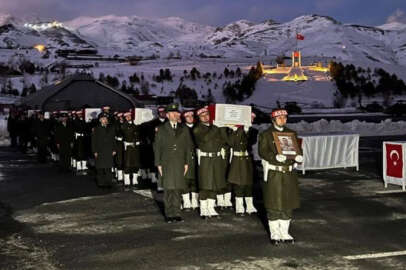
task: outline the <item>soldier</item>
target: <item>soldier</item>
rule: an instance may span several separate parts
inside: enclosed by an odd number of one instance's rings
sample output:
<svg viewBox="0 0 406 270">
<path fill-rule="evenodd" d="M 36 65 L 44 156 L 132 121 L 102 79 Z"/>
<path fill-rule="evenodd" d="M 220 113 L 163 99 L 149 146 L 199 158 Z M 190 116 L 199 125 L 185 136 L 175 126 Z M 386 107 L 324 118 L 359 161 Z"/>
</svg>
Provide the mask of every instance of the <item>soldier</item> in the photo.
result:
<svg viewBox="0 0 406 270">
<path fill-rule="evenodd" d="M 104 113 L 99 114 L 99 120 L 100 124 L 93 130 L 91 139 L 92 147 L 92 152 L 95 158 L 96 176 L 97 183 L 99 187 L 112 187 L 112 176 L 113 156 L 116 154 L 115 149 L 116 149 L 115 142 L 115 132 L 114 127 L 108 124 L 108 115 Z"/>
<path fill-rule="evenodd" d="M 16 147 L 17 145 L 17 122 L 18 116 L 16 111 L 12 110 L 9 115 L 8 119 L 7 120 L 7 130 L 9 133 L 9 134 L 11 141 L 11 147 Z"/>
<path fill-rule="evenodd" d="M 116 137 L 115 135 L 116 145 L 116 153 L 114 161 L 117 172 L 116 177 L 119 182 L 123 181 L 123 153 L 124 151 L 123 136 L 121 128 L 124 123 L 123 113 L 118 113 L 117 115 L 118 119 L 119 120 L 115 122 Z"/>
<path fill-rule="evenodd" d="M 193 131 L 195 119 L 193 110 L 183 111 L 182 115 L 184 119 L 184 122 L 188 129 L 190 133 L 192 140 L 192 145 L 190 146 L 191 156 L 190 162 L 188 165 L 188 171 L 185 177 L 186 185 L 187 187 L 182 195 L 183 203 L 183 209 L 196 209 L 199 207 L 198 202 L 197 184 L 196 169 L 196 164 L 195 145 L 193 137 Z"/>
<path fill-rule="evenodd" d="M 102 109 L 102 113 L 103 113 L 108 116 L 108 122 L 109 124 L 113 124 L 115 122 L 114 115 L 111 111 L 111 107 L 109 106 L 103 106 Z"/>
<path fill-rule="evenodd" d="M 181 202 L 181 192 L 186 189 L 185 176 L 188 170 L 188 166 L 190 158 L 191 149 L 190 148 L 192 144 L 189 130 L 184 126 L 179 124 L 180 113 L 177 104 L 172 104 L 167 107 L 167 113 L 168 121 L 163 125 L 159 126 L 156 134 L 154 147 L 155 159 L 155 164 L 157 167 L 163 183 L 164 193 L 164 201 L 166 221 L 170 223 L 175 221 L 180 222 L 183 220 L 180 214 Z"/>
<path fill-rule="evenodd" d="M 228 138 L 228 144 L 232 147 L 230 167 L 228 174 L 228 182 L 233 185 L 235 196 L 235 213 L 242 216 L 246 212 L 249 214 L 258 212 L 257 211 L 253 204 L 252 190 L 253 182 L 253 162 L 251 157 L 248 152 L 248 134 L 249 127 L 238 127 L 234 126 L 231 133 Z M 244 207 L 244 200 L 245 198 L 246 210 Z"/>
<path fill-rule="evenodd" d="M 39 112 L 38 116 L 38 120 L 33 123 L 32 128 L 32 133 L 34 134 L 36 143 L 38 149 L 37 154 L 39 163 L 44 163 L 46 162 L 47 154 L 48 154 L 47 149 L 48 144 L 49 146 L 50 138 L 50 126 L 48 120 L 44 120 L 44 114 L 43 112 Z"/>
<path fill-rule="evenodd" d="M 121 132 L 123 136 L 124 154 L 124 185 L 129 187 L 131 178 L 132 177 L 132 185 L 138 185 L 138 172 L 141 166 L 141 136 L 139 127 L 135 125 L 132 119 L 132 113 L 127 111 L 124 115 L 126 121 L 125 121 L 121 127 Z"/>
<path fill-rule="evenodd" d="M 58 112 L 56 111 L 52 112 L 49 122 L 50 120 L 50 144 L 49 146 L 51 154 L 51 160 L 55 162 L 57 162 L 59 159 L 58 149 L 57 149 L 55 136 L 56 128 L 58 125 L 59 124 L 58 119 Z"/>
<path fill-rule="evenodd" d="M 166 110 L 164 106 L 159 106 L 157 110 L 158 118 L 155 119 L 146 123 L 142 124 L 143 136 L 141 137 L 145 138 L 145 144 L 142 145 L 142 152 L 146 154 L 143 157 L 143 169 L 140 170 L 140 173 L 143 178 L 145 178 L 147 173 L 150 179 L 152 184 L 157 184 L 157 191 L 160 192 L 163 190 L 161 181 L 157 173 L 156 168 L 154 164 L 154 154 L 153 145 L 155 140 L 155 136 L 157 128 L 158 127 L 163 124 L 167 121 L 166 114 Z"/>
<path fill-rule="evenodd" d="M 296 137 L 296 132 L 285 127 L 287 120 L 287 111 L 282 109 L 277 109 L 272 112 L 272 125 L 266 130 L 260 133 L 258 151 L 260 156 L 263 161 L 264 169 L 264 178 L 263 189 L 264 205 L 267 212 L 271 243 L 276 245 L 281 242 L 293 243 L 294 239 L 289 233 L 289 227 L 292 216 L 292 211 L 300 206 L 299 190 L 298 185 L 298 176 L 293 170 L 297 164 L 303 161 L 302 155 L 297 155 L 292 159 L 288 159 L 285 155 L 278 153 L 274 141 L 273 132 L 292 132 Z"/>
<path fill-rule="evenodd" d="M 197 112 L 200 121 L 193 130 L 194 137 L 196 142 L 199 168 L 198 166 L 199 191 L 200 203 L 200 214 L 203 218 L 215 216 L 219 216 L 214 208 L 216 195 L 222 192 L 226 187 L 226 173 L 225 160 L 226 156 L 224 147 L 225 147 L 227 139 L 227 128 L 221 128 L 211 125 L 208 107 L 200 108 Z"/>
<path fill-rule="evenodd" d="M 59 151 L 59 160 L 60 170 L 67 173 L 70 169 L 71 161 L 71 156 L 73 144 L 74 134 L 73 129 L 68 122 L 68 118 L 67 114 L 61 114 L 61 122 L 57 125 L 55 133 L 55 138 L 57 147 Z"/>
<path fill-rule="evenodd" d="M 86 139 L 88 131 L 88 128 L 86 123 L 84 119 L 83 111 L 80 110 L 75 112 L 76 117 L 73 121 L 74 132 L 75 142 L 74 140 L 75 155 L 74 159 L 76 162 L 76 170 L 77 172 L 81 172 L 87 170 L 87 153 L 86 144 L 87 140 Z"/>
</svg>

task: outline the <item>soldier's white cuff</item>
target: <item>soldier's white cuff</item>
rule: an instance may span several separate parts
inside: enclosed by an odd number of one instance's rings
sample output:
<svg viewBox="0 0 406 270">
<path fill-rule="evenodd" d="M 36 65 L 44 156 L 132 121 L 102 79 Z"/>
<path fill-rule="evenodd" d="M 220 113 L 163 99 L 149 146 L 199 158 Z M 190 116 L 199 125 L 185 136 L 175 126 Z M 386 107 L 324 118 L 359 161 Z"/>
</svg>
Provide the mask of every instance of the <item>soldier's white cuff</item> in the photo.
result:
<svg viewBox="0 0 406 270">
<path fill-rule="evenodd" d="M 277 154 L 276 156 L 276 160 L 279 162 L 285 162 L 287 158 L 285 155 L 281 154 Z"/>
<path fill-rule="evenodd" d="M 301 163 L 303 162 L 303 156 L 301 155 L 296 155 L 295 160 L 296 162 Z"/>
</svg>

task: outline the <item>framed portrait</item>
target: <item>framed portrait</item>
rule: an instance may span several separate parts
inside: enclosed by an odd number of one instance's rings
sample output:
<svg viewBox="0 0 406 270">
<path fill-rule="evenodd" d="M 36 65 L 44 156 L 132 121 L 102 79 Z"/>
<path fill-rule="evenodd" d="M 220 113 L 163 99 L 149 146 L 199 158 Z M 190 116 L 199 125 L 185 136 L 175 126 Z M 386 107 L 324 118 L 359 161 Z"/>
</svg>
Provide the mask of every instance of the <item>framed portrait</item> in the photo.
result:
<svg viewBox="0 0 406 270">
<path fill-rule="evenodd" d="M 290 132 L 273 132 L 274 141 L 278 152 L 278 154 L 282 154 L 286 156 L 287 156 L 288 159 L 294 159 L 296 155 L 302 155 L 302 152 L 300 148 L 296 137 L 294 133 Z"/>
</svg>

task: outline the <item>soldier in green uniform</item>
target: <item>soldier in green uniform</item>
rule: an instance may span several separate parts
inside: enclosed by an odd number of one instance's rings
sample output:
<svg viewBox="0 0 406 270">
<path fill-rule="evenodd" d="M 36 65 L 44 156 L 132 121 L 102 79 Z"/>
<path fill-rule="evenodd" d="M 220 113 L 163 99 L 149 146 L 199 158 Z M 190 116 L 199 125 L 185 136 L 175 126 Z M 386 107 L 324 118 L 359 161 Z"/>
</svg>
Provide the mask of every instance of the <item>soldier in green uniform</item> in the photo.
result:
<svg viewBox="0 0 406 270">
<path fill-rule="evenodd" d="M 204 107 L 196 111 L 200 121 L 193 130 L 194 137 L 196 142 L 198 161 L 199 196 L 200 198 L 200 214 L 203 218 L 217 216 L 219 216 L 215 209 L 215 203 L 216 195 L 224 191 L 226 187 L 226 173 L 225 160 L 226 162 L 225 146 L 227 142 L 227 128 L 221 128 L 211 125 L 209 112 L 207 107 Z"/>
<path fill-rule="evenodd" d="M 50 126 L 48 120 L 45 120 L 43 112 L 39 112 L 38 116 L 38 120 L 33 123 L 32 130 L 33 128 L 32 133 L 34 134 L 36 143 L 38 149 L 37 153 L 39 163 L 45 163 L 46 161 L 47 156 L 48 152 L 47 148 L 49 144 L 50 140 Z"/>
<path fill-rule="evenodd" d="M 158 117 L 151 121 L 144 123 L 141 125 L 143 133 L 142 137 L 144 138 L 144 143 L 142 146 L 143 157 L 142 162 L 143 164 L 140 173 L 143 178 L 147 175 L 151 180 L 151 184 L 156 187 L 158 192 L 162 192 L 163 190 L 162 186 L 162 182 L 157 172 L 156 168 L 154 164 L 154 155 L 153 144 L 154 144 L 157 127 L 164 124 L 167 120 L 166 115 L 166 108 L 160 105 L 157 110 Z"/>
<path fill-rule="evenodd" d="M 55 138 L 57 147 L 59 151 L 59 162 L 60 168 L 63 172 L 67 172 L 70 170 L 71 160 L 71 155 L 73 144 L 74 134 L 73 129 L 68 122 L 68 116 L 65 114 L 61 114 L 61 122 L 57 125 L 55 133 Z"/>
<path fill-rule="evenodd" d="M 99 116 L 99 120 L 100 124 L 94 128 L 91 139 L 92 147 L 92 152 L 95 158 L 96 176 L 97 183 L 99 187 L 112 187 L 112 175 L 113 157 L 116 153 L 115 151 L 116 147 L 115 142 L 115 132 L 114 127 L 108 124 L 108 115 L 102 112 Z"/>
<path fill-rule="evenodd" d="M 262 160 L 264 168 L 264 173 L 263 194 L 265 208 L 267 212 L 271 243 L 276 244 L 283 242 L 293 243 L 294 238 L 288 233 L 293 210 L 300 207 L 300 201 L 298 183 L 298 176 L 293 170 L 297 164 L 303 161 L 303 157 L 298 152 L 293 159 L 288 159 L 286 155 L 278 153 L 274 140 L 273 132 L 292 132 L 296 137 L 296 132 L 286 127 L 287 117 L 287 111 L 282 109 L 277 109 L 272 112 L 272 125 L 266 130 L 260 133 L 259 140 L 258 153 Z"/>
<path fill-rule="evenodd" d="M 18 116 L 16 111 L 14 110 L 12 110 L 9 115 L 7 121 L 7 130 L 9 133 L 9 134 L 11 141 L 11 147 L 16 147 L 17 145 L 17 122 Z"/>
<path fill-rule="evenodd" d="M 183 220 L 180 213 L 181 203 L 181 194 L 186 188 L 185 176 L 188 170 L 188 164 L 190 164 L 191 154 L 191 150 L 190 148 L 192 144 L 189 130 L 183 125 L 179 125 L 180 113 L 177 104 L 172 104 L 167 107 L 167 115 L 168 121 L 163 125 L 159 126 L 155 138 L 154 150 L 155 158 L 155 164 L 162 179 L 164 191 L 164 201 L 166 221 L 169 223 L 176 221 L 178 222 Z"/>
<path fill-rule="evenodd" d="M 192 208 L 193 210 L 199 207 L 198 203 L 197 182 L 196 159 L 194 138 L 193 137 L 193 131 L 195 119 L 193 110 L 187 110 L 182 113 L 184 120 L 184 124 L 188 129 L 190 133 L 192 140 L 192 144 L 190 147 L 191 153 L 191 157 L 190 162 L 188 165 L 188 171 L 186 175 L 185 174 L 185 179 L 187 187 L 182 195 L 183 205 L 183 209 L 188 209 Z"/>
<path fill-rule="evenodd" d="M 56 143 L 55 135 L 56 131 L 56 127 L 57 127 L 59 123 L 58 120 L 59 116 L 57 111 L 53 111 L 50 117 L 50 141 L 49 146 L 51 154 L 51 160 L 55 162 L 57 162 L 59 159 L 59 155 Z"/>
<path fill-rule="evenodd" d="M 227 179 L 233 186 L 235 197 L 235 211 L 237 215 L 244 215 L 245 212 L 249 214 L 256 213 L 257 211 L 253 204 L 253 199 L 252 192 L 253 186 L 253 162 L 248 150 L 248 134 L 249 127 L 244 127 L 242 126 L 238 127 L 234 126 L 228 138 L 228 143 L 232 149 L 230 166 Z M 246 207 L 244 209 L 244 198 Z"/>
<path fill-rule="evenodd" d="M 121 127 L 121 132 L 123 136 L 124 154 L 124 158 L 123 162 L 124 168 L 124 185 L 129 187 L 132 178 L 132 185 L 138 185 L 138 172 L 141 166 L 141 135 L 139 127 L 135 125 L 132 119 L 132 113 L 127 111 L 124 115 L 126 121 L 125 121 Z"/>
<path fill-rule="evenodd" d="M 117 171 L 116 176 L 116 177 L 119 182 L 123 181 L 123 155 L 124 149 L 123 136 L 121 128 L 124 123 L 124 119 L 123 114 L 121 112 L 117 114 L 118 119 L 114 124 L 116 132 L 115 141 L 116 139 L 116 153 L 114 161 L 115 167 Z"/>
<path fill-rule="evenodd" d="M 74 120 L 73 121 L 74 133 L 75 141 L 74 139 L 75 156 L 74 158 L 76 162 L 76 172 L 81 173 L 82 173 L 88 169 L 87 166 L 87 157 L 88 159 L 86 145 L 87 140 L 86 139 L 88 132 L 88 127 L 84 119 L 83 111 L 80 110 L 75 112 L 76 116 Z"/>
</svg>

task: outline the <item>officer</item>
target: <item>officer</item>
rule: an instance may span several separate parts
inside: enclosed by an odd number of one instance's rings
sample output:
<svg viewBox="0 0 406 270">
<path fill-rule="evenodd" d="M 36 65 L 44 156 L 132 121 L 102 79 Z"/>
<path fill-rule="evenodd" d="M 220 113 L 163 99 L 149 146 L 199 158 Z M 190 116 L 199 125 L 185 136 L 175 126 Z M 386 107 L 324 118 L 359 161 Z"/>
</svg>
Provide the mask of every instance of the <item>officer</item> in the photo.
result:
<svg viewBox="0 0 406 270">
<path fill-rule="evenodd" d="M 138 172 L 141 166 L 141 135 L 139 127 L 135 125 L 133 121 L 131 112 L 127 112 L 124 114 L 125 120 L 121 128 L 121 132 L 123 136 L 124 154 L 124 185 L 128 187 L 131 183 L 132 178 L 132 185 L 138 185 Z"/>
<path fill-rule="evenodd" d="M 145 142 L 142 147 L 143 157 L 143 167 L 140 171 L 141 176 L 144 178 L 146 173 L 151 180 L 151 182 L 155 187 L 155 183 L 158 193 L 163 191 L 161 179 L 157 173 L 156 168 L 154 164 L 154 155 L 153 146 L 155 139 L 155 135 L 158 127 L 163 124 L 167 121 L 166 114 L 166 108 L 160 105 L 157 110 L 158 117 L 151 121 L 142 124 L 143 136 L 141 137 L 145 138 Z"/>
<path fill-rule="evenodd" d="M 56 126 L 55 136 L 56 144 L 59 151 L 59 160 L 60 170 L 64 172 L 68 172 L 70 170 L 71 160 L 72 146 L 73 148 L 74 133 L 73 129 L 68 122 L 68 114 L 62 114 L 60 120 L 62 121 Z"/>
<path fill-rule="evenodd" d="M 95 158 L 96 176 L 97 183 L 99 187 L 108 187 L 108 188 L 112 186 L 112 176 L 113 156 L 116 154 L 115 149 L 116 149 L 115 142 L 115 132 L 114 127 L 108 124 L 108 119 L 109 115 L 102 112 L 99 116 L 99 125 L 94 128 L 91 139 L 92 145 L 92 152 Z"/>
<path fill-rule="evenodd" d="M 182 195 L 183 205 L 183 209 L 188 209 L 192 208 L 193 210 L 199 208 L 198 201 L 197 184 L 196 165 L 197 167 L 196 161 L 195 146 L 193 136 L 193 131 L 195 119 L 193 110 L 187 110 L 182 113 L 184 123 L 187 127 L 190 133 L 192 140 L 192 145 L 190 146 L 191 152 L 191 157 L 190 162 L 188 165 L 188 171 L 186 175 L 185 174 L 185 179 L 187 187 Z"/>
<path fill-rule="evenodd" d="M 190 133 L 187 127 L 178 123 L 180 116 L 179 108 L 177 104 L 172 104 L 167 107 L 167 117 L 169 121 L 159 127 L 156 134 L 154 148 L 155 162 L 162 180 L 164 191 L 164 201 L 166 221 L 169 223 L 174 222 L 179 222 L 183 220 L 180 214 L 181 202 L 181 192 L 186 189 L 185 175 L 188 171 L 188 164 L 190 164 L 191 154 L 191 145 L 192 145 Z"/>
<path fill-rule="evenodd" d="M 292 213 L 294 209 L 299 208 L 300 204 L 298 181 L 298 176 L 293 170 L 297 164 L 303 161 L 302 155 L 298 152 L 290 158 L 278 152 L 275 143 L 273 134 L 277 132 L 287 132 L 292 133 L 295 138 L 297 133 L 286 127 L 287 117 L 287 111 L 283 109 L 277 109 L 272 112 L 272 125 L 266 130 L 260 133 L 258 151 L 260 157 L 261 157 L 264 169 L 264 177 L 263 190 L 264 204 L 267 214 L 271 243 L 276 245 L 282 242 L 294 243 L 294 238 L 288 233 L 291 220 L 293 216 Z"/>
<path fill-rule="evenodd" d="M 221 128 L 211 125 L 210 120 L 210 115 L 207 106 L 198 110 L 197 113 L 200 121 L 193 130 L 194 137 L 196 142 L 198 161 L 199 166 L 198 169 L 200 208 L 200 214 L 202 218 L 217 216 L 219 216 L 215 209 L 216 195 L 221 193 L 226 187 L 226 166 L 225 168 L 226 158 L 225 147 L 227 140 L 227 128 Z"/>
</svg>

